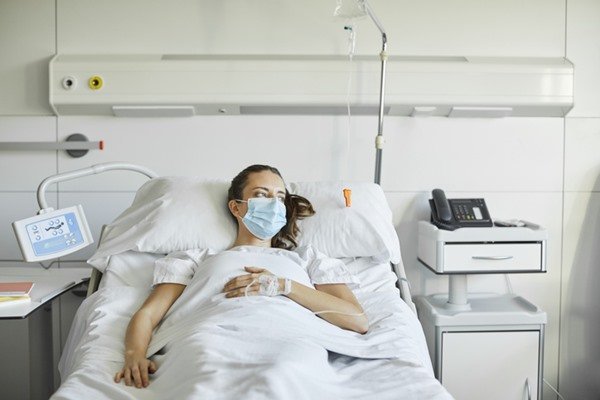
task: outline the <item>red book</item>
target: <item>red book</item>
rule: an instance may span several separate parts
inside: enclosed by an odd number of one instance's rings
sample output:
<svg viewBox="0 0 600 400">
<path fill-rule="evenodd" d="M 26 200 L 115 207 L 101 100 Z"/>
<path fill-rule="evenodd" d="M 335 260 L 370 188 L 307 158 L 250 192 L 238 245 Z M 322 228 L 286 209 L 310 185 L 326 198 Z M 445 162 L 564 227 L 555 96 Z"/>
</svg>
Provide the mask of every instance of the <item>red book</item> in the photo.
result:
<svg viewBox="0 0 600 400">
<path fill-rule="evenodd" d="M 31 282 L 0 282 L 0 296 L 21 296 L 28 295 L 35 283 Z"/>
</svg>

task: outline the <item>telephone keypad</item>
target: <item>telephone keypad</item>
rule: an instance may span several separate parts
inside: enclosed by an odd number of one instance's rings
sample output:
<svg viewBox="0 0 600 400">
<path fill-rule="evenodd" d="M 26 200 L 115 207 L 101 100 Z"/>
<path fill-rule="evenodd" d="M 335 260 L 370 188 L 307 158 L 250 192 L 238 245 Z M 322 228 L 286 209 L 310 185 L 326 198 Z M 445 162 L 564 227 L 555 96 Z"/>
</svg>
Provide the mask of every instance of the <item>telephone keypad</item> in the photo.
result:
<svg viewBox="0 0 600 400">
<path fill-rule="evenodd" d="M 455 199 L 450 201 L 453 214 L 456 221 L 474 223 L 487 219 L 487 212 L 483 212 L 486 208 L 484 199 Z"/>
</svg>

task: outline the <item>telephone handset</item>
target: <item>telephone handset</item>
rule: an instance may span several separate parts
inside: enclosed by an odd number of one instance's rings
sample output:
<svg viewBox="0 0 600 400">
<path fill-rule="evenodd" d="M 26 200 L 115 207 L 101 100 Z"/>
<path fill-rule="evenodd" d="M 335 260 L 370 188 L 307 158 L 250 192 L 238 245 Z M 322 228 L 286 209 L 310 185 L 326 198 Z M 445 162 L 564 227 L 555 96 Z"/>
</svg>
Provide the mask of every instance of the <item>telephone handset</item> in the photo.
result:
<svg viewBox="0 0 600 400">
<path fill-rule="evenodd" d="M 432 197 L 429 201 L 431 209 L 431 222 L 439 228 L 447 230 L 454 230 L 463 227 L 493 227 L 493 222 L 490 216 L 484 199 L 447 199 L 443 190 L 435 188 L 432 192 Z"/>
</svg>

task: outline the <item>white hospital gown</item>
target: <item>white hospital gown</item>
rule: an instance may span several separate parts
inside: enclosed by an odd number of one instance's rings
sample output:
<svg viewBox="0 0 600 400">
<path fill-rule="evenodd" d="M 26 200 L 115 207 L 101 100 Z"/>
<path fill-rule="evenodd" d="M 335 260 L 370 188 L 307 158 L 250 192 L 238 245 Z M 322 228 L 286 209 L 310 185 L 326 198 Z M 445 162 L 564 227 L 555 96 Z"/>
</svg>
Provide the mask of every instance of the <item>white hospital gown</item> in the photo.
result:
<svg viewBox="0 0 600 400">
<path fill-rule="evenodd" d="M 265 253 L 279 255 L 290 259 L 302 267 L 307 274 L 312 284 L 346 284 L 350 287 L 355 287 L 359 285 L 359 280 L 347 268 L 341 260 L 328 257 L 311 246 L 303 246 L 291 251 L 283 249 L 254 246 L 237 246 L 228 251 L 252 252 Z M 156 261 L 155 266 L 153 284 L 174 283 L 188 285 L 203 261 L 218 253 L 210 249 L 196 249 L 184 251 L 174 252 Z M 262 267 L 258 265 L 254 267 Z"/>
</svg>

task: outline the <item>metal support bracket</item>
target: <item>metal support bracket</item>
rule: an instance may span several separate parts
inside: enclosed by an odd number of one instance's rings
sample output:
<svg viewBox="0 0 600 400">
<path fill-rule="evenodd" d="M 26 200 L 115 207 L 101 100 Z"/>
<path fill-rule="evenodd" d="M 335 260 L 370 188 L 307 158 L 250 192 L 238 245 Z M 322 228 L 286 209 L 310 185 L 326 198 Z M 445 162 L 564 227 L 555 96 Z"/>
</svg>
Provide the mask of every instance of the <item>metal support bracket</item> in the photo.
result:
<svg viewBox="0 0 600 400">
<path fill-rule="evenodd" d="M 87 154 L 89 150 L 104 150 L 104 141 L 90 142 L 86 136 L 79 133 L 68 135 L 65 142 L 0 142 L 0 151 L 50 151 L 65 150 L 71 157 L 78 158 Z"/>
</svg>

